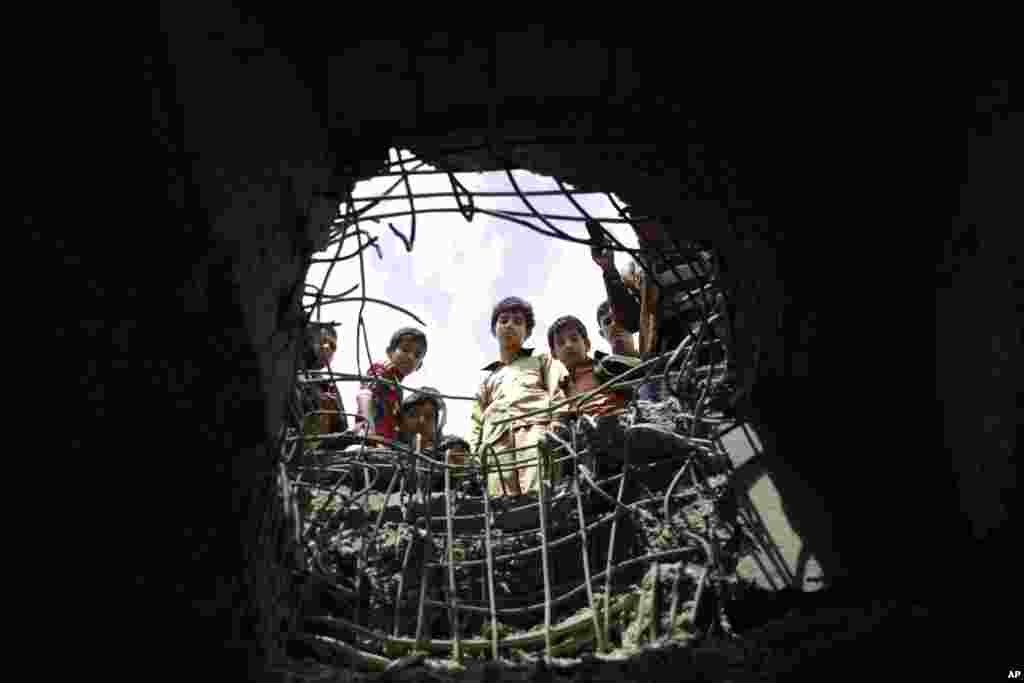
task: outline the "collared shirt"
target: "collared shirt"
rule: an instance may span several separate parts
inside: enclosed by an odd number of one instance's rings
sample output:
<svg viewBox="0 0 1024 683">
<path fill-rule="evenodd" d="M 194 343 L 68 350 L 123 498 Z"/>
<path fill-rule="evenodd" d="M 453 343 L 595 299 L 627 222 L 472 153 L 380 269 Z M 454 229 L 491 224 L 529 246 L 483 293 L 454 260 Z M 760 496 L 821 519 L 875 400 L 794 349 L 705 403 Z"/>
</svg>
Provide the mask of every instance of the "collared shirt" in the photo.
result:
<svg viewBox="0 0 1024 683">
<path fill-rule="evenodd" d="M 493 444 L 511 428 L 534 424 L 546 424 L 568 412 L 566 406 L 550 410 L 551 405 L 564 400 L 563 379 L 568 372 L 563 364 L 546 353 L 533 354 L 533 348 L 523 348 L 517 358 L 507 365 L 498 360 L 481 369 L 488 375 L 481 384 L 472 411 L 472 428 L 469 440 L 472 448 L 483 447 Z M 532 416 L 528 414 L 545 408 L 550 409 Z M 514 420 L 500 424 L 494 423 L 510 418 Z"/>
</svg>

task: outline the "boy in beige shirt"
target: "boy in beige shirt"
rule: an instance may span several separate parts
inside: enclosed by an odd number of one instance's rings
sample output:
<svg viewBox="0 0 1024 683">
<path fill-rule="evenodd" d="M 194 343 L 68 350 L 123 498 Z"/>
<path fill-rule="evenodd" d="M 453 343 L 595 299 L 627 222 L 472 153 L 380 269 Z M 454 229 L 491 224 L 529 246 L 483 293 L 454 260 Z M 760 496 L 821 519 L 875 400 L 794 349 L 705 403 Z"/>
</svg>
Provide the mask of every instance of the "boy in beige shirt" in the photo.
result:
<svg viewBox="0 0 1024 683">
<path fill-rule="evenodd" d="M 499 302 L 492 311 L 491 330 L 499 345 L 499 360 L 483 368 L 487 375 L 480 387 L 473 408 L 470 442 L 478 458 L 489 456 L 488 494 L 493 495 L 520 495 L 538 490 L 541 477 L 536 463 L 540 450 L 537 443 L 566 410 L 565 406 L 555 409 L 550 407 L 564 400 L 563 380 L 567 373 L 563 363 L 546 353 L 533 354 L 534 349 L 522 347 L 535 325 L 532 306 L 521 298 L 509 297 Z M 533 463 L 513 470 L 513 465 L 533 459 Z M 502 451 L 521 449 L 511 453 Z"/>
</svg>

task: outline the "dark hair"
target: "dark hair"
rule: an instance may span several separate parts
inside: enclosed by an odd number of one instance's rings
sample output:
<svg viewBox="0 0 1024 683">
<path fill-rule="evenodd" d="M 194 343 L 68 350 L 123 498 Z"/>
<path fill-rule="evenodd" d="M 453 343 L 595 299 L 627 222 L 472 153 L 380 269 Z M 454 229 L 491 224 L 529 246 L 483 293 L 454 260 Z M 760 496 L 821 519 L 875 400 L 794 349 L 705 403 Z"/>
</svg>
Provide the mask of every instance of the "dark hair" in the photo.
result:
<svg viewBox="0 0 1024 683">
<path fill-rule="evenodd" d="M 335 325 L 328 323 L 321 323 L 311 322 L 307 324 L 305 338 L 306 347 L 303 358 L 304 368 L 308 370 L 315 370 L 325 366 L 320 356 L 320 348 L 323 338 L 327 336 L 337 339 L 337 330 Z"/>
<path fill-rule="evenodd" d="M 565 315 L 555 320 L 549 328 L 547 336 L 550 350 L 554 351 L 555 347 L 554 340 L 556 335 L 560 329 L 566 326 L 573 326 L 585 340 L 589 341 L 586 329 L 583 323 L 577 317 L 570 315 Z"/>
<path fill-rule="evenodd" d="M 425 358 L 427 351 L 427 339 L 425 333 L 417 328 L 409 327 L 403 327 L 393 333 L 386 349 L 386 353 L 390 354 L 398 347 L 403 337 L 409 336 L 414 338 L 418 344 L 422 344 L 423 354 L 421 361 L 417 368 L 422 367 L 422 358 Z"/>
<path fill-rule="evenodd" d="M 454 435 L 450 435 L 444 437 L 441 441 L 439 450 L 443 452 L 455 446 L 461 446 L 470 452 L 471 448 L 470 445 L 464 438 Z"/>
<path fill-rule="evenodd" d="M 500 314 L 507 311 L 518 310 L 522 311 L 525 317 L 527 330 L 526 337 L 529 337 L 535 325 L 535 320 L 532 306 L 526 301 L 517 297 L 507 297 L 497 303 L 492 311 L 491 322 L 490 324 L 492 335 L 495 335 L 495 328 L 497 320 Z"/>
<path fill-rule="evenodd" d="M 438 390 L 431 387 L 421 387 L 404 396 L 401 402 L 400 413 L 404 415 L 417 404 L 427 401 L 433 402 L 436 410 L 436 418 L 438 421 L 438 432 L 442 429 L 446 420 L 446 405 Z"/>
</svg>

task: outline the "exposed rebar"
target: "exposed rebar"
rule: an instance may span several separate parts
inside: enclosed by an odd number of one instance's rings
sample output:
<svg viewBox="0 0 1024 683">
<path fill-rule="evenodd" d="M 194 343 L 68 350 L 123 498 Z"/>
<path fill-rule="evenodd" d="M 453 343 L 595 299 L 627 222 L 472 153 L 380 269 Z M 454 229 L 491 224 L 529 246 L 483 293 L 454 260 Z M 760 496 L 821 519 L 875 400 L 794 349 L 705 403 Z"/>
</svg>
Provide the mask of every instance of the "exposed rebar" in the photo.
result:
<svg viewBox="0 0 1024 683">
<path fill-rule="evenodd" d="M 728 459 L 717 427 L 733 419 L 718 412 L 732 365 L 730 341 L 714 326 L 721 321 L 731 331 L 730 313 L 719 286 L 717 255 L 712 254 L 710 271 L 695 250 L 667 230 L 664 250 L 628 247 L 603 224 L 632 225 L 649 220 L 626 212 L 614 197 L 602 191 L 573 190 L 556 178 L 557 189 L 525 190 L 513 174 L 513 166 L 501 158 L 510 191 L 473 192 L 452 169 L 424 170 L 425 160 L 397 151 L 381 175 L 396 178 L 382 194 L 347 198 L 326 242 L 333 256 L 308 259 L 329 265 L 319 287 L 308 284 L 302 309 L 308 320 L 321 320 L 324 305 L 359 303 L 355 317 L 356 373 L 310 372 L 295 381 L 300 391 L 319 383 L 363 382 L 416 392 L 416 388 L 363 374 L 361 361 L 372 362 L 365 312 L 370 304 L 401 312 L 425 327 L 423 317 L 396 302 L 368 296 L 364 252 L 372 246 L 382 258 L 379 237 L 360 228 L 361 222 L 409 218 L 408 235 L 391 223 L 386 224 L 410 253 L 417 242 L 433 238 L 418 220 L 428 214 L 457 214 L 468 223 L 481 214 L 526 228 L 546 238 L 590 247 L 600 238 L 573 234 L 573 226 L 589 222 L 598 226 L 609 248 L 635 258 L 648 282 L 663 288 L 654 273 L 671 273 L 682 287 L 670 299 L 695 310 L 694 331 L 665 351 L 587 391 L 529 413 L 494 422 L 495 426 L 567 407 L 569 414 L 586 415 L 590 402 L 607 393 L 659 381 L 676 404 L 676 429 L 633 423 L 639 413 L 622 413 L 625 442 L 619 474 L 585 467 L 604 453 L 588 443 L 580 449 L 575 428 L 571 444 L 554 434 L 552 449 L 530 446 L 483 444 L 483 431 L 471 450 L 478 460 L 457 463 L 435 448 L 416 447 L 356 431 L 308 435 L 300 428 L 311 415 L 354 415 L 340 410 L 305 410 L 309 404 L 289 405 L 290 428 L 280 431 L 278 455 L 288 476 L 278 485 L 296 498 L 307 490 L 326 495 L 301 534 L 312 550 L 308 560 L 333 584 L 354 618 L 310 624 L 341 631 L 330 638 L 354 638 L 351 643 L 315 641 L 375 669 L 392 660 L 355 648 L 358 637 L 406 652 L 416 649 L 450 653 L 457 661 L 467 653 L 488 653 L 497 659 L 504 648 L 542 647 L 545 657 L 578 650 L 593 639 L 601 652 L 611 649 L 612 615 L 624 613 L 623 602 L 614 603 L 615 576 L 645 563 L 653 576 L 651 640 L 663 638 L 660 619 L 664 601 L 660 562 L 693 554 L 703 558 L 693 618 L 709 590 L 723 597 L 723 535 L 746 533 L 780 574 L 793 581 L 756 512 L 741 505 L 735 526 L 719 521 L 713 508 L 692 529 L 685 515 L 671 516 L 673 501 L 696 505 L 713 503 L 725 488 L 709 479 L 712 458 Z M 616 558 L 616 539 L 623 514 L 636 519 L 648 530 L 670 531 L 672 549 Z M 666 488 L 641 480 L 652 465 L 632 463 L 635 437 L 646 430 L 658 431 L 667 457 L 656 466 L 676 468 Z M 534 590 L 498 607 L 496 577 L 516 572 L 519 562 L 541 563 L 543 602 Z M 540 488 L 535 501 L 517 505 L 507 494 L 505 479 L 531 466 L 539 469 Z M 329 567 L 331 543 L 358 542 L 354 591 L 340 584 L 341 570 Z M 414 631 L 403 633 L 403 606 L 413 553 L 420 549 L 419 590 Z M 366 594 L 378 613 L 394 595 L 392 637 L 362 625 Z M 543 631 L 507 637 L 498 618 L 531 616 L 543 610 Z M 562 582 L 562 570 L 553 552 L 579 542 L 582 573 Z M 402 522 L 394 549 L 379 547 L 384 520 L 396 510 L 391 500 L 397 487 Z M 326 292 L 334 268 L 354 268 L 358 260 L 359 283 L 340 293 Z M 434 472 L 443 473 L 444 534 L 434 532 L 432 481 Z M 430 609 L 447 610 L 450 641 L 426 633 Z M 579 215 L 542 212 L 532 198 L 563 196 Z M 588 210 L 576 197 L 604 193 L 616 214 L 601 217 Z M 680 600 L 682 562 L 672 581 L 667 634 L 671 637 Z M 417 192 L 419 176 L 447 175 L 448 192 Z M 604 569 L 594 575 L 590 559 L 600 533 L 609 533 Z M 526 211 L 480 207 L 480 200 L 517 197 Z M 393 468 L 379 509 L 373 514 L 371 495 L 387 466 Z M 559 515 L 563 505 L 575 506 L 579 528 L 564 531 Z M 556 623 L 564 613 L 584 593 L 589 613 Z M 431 578 L 447 572 L 447 589 L 442 600 L 431 600 Z M 480 639 L 462 629 L 483 616 L 489 623 L 489 635 Z M 568 489 L 552 480 L 551 469 L 569 461 Z M 397 584 L 393 592 L 385 589 L 383 559 L 401 566 L 386 576 Z M 588 503 L 612 506 L 610 514 L 588 512 L 584 504 L 584 484 Z M 404 211 L 378 211 L 394 200 L 408 204 Z M 483 524 L 480 531 L 456 532 L 457 523 Z M 490 494 L 489 478 L 496 474 L 503 496 Z M 450 198 L 452 207 L 427 206 L 429 200 Z M 532 520 L 525 527 L 507 526 L 515 516 Z M 441 394 L 444 399 L 475 400 L 475 395 Z M 466 484 L 483 486 L 483 495 L 467 494 Z M 358 444 L 351 453 L 338 450 L 338 444 Z M 489 141 L 466 151 L 495 149 Z M 600 598 L 593 589 L 596 581 L 605 582 Z M 556 641 L 573 633 L 575 645 Z M 472 599 L 479 582 L 482 595 L 475 605 Z M 329 453 L 329 464 L 314 461 Z M 476 566 L 485 572 L 477 582 Z M 537 455 L 521 457 L 533 447 Z M 458 474 L 461 494 L 453 486 Z M 638 495 L 623 496 L 637 486 Z M 617 482 L 617 496 L 608 493 Z M 444 555 L 437 554 L 444 537 Z"/>
</svg>

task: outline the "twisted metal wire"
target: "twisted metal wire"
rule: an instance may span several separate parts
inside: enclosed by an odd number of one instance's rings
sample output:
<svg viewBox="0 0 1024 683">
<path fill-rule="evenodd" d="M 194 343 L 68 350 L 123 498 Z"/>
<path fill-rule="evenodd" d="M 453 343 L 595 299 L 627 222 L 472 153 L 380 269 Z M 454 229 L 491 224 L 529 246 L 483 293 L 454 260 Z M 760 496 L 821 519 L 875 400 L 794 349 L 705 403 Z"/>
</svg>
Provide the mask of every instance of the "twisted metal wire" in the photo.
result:
<svg viewBox="0 0 1024 683">
<path fill-rule="evenodd" d="M 718 578 L 719 541 L 710 522 L 702 533 L 683 525 L 676 548 L 618 560 L 614 557 L 615 535 L 623 514 L 648 527 L 668 528 L 678 516 L 671 507 L 709 499 L 714 493 L 699 461 L 725 452 L 715 426 L 728 420 L 710 413 L 709 404 L 721 395 L 730 360 L 727 345 L 721 363 L 697 367 L 697 350 L 710 344 L 704 332 L 727 313 L 717 303 L 718 284 L 690 262 L 699 286 L 687 295 L 697 302 L 701 315 L 697 329 L 673 349 L 624 372 L 592 390 L 538 412 L 564 407 L 583 415 L 588 402 L 605 393 L 659 381 L 674 399 L 689 433 L 661 430 L 677 447 L 677 453 L 664 461 L 678 467 L 667 488 L 628 502 L 624 499 L 630 480 L 652 466 L 629 462 L 629 443 L 643 424 L 626 429 L 626 451 L 621 472 L 600 478 L 584 464 L 589 448 L 577 448 L 580 420 L 570 442 L 553 433 L 550 447 L 536 456 L 502 465 L 499 456 L 527 449 L 476 449 L 484 455 L 477 461 L 457 464 L 435 450 L 375 439 L 359 433 L 305 435 L 303 427 L 310 416 L 338 411 L 308 411 L 292 406 L 290 423 L 280 437 L 281 456 L 292 478 L 293 498 L 304 489 L 326 494 L 321 504 L 313 509 L 304 535 L 313 569 L 331 582 L 337 598 L 351 606 L 351 618 L 319 617 L 309 623 L 320 630 L 317 639 L 377 667 L 391 654 L 418 649 L 455 656 L 489 650 L 492 658 L 512 647 L 542 649 L 547 656 L 567 650 L 557 639 L 589 630 L 599 650 L 610 648 L 612 615 L 626 610 L 635 595 L 625 592 L 613 603 L 615 573 L 632 566 L 685 558 L 699 569 L 695 610 L 707 583 Z M 296 380 L 297 394 L 307 385 L 360 381 L 410 389 L 401 384 L 363 374 L 360 349 L 371 363 L 365 315 L 367 305 L 387 306 L 425 325 L 415 313 L 393 302 L 368 296 L 364 253 L 373 246 L 381 257 L 377 238 L 361 228 L 361 222 L 410 217 L 409 236 L 388 222 L 388 226 L 410 253 L 415 247 L 419 214 L 458 212 L 468 223 L 478 214 L 496 217 L 554 239 L 596 247 L 592 239 L 575 237 L 554 225 L 553 221 L 633 224 L 642 219 L 630 217 L 611 194 L 568 189 L 559 179 L 557 190 L 523 190 L 512 174 L 513 166 L 503 160 L 510 192 L 472 192 L 449 170 L 421 170 L 427 162 L 398 152 L 379 177 L 397 178 L 382 195 L 347 197 L 327 241 L 333 257 L 311 259 L 309 263 L 330 263 L 320 286 L 306 285 L 312 302 L 303 306 L 306 318 L 320 321 L 323 305 L 342 302 L 360 303 L 356 317 L 356 373 L 312 372 Z M 393 606 L 392 635 L 361 624 L 364 574 L 381 561 L 380 534 L 397 485 L 406 537 L 399 536 L 393 555 L 402 559 Z M 571 472 L 560 492 L 542 477 L 538 501 L 511 507 L 506 499 L 486 494 L 489 467 L 511 468 L 539 467 L 545 472 L 556 463 L 569 463 Z M 498 565 L 539 556 L 543 571 L 542 603 L 498 607 L 495 578 Z M 576 585 L 554 586 L 550 552 L 579 539 L 584 580 Z M 327 568 L 325 559 L 341 539 L 352 540 L 359 551 L 355 589 L 346 587 L 338 572 Z M 665 256 L 627 247 L 601 224 L 611 249 L 632 255 L 657 288 L 654 267 L 670 268 L 683 281 L 676 264 Z M 401 603 L 414 552 L 419 554 L 419 589 L 412 634 L 402 635 Z M 499 633 L 498 616 L 510 617 L 544 611 L 542 630 L 517 637 Z M 360 281 L 341 293 L 328 293 L 328 281 L 336 264 L 358 259 Z M 554 536 L 551 507 L 570 500 L 576 505 L 577 530 Z M 444 533 L 434 538 L 430 483 L 436 473 L 443 474 Z M 542 214 L 528 198 L 537 196 L 565 196 L 581 215 Z M 538 509 L 539 526 L 508 533 L 495 529 L 496 522 L 514 513 Z M 611 524 L 603 572 L 592 572 L 589 535 Z M 483 571 L 484 601 L 460 595 L 457 575 L 478 569 Z M 585 194 L 605 194 L 618 215 L 593 217 L 574 197 Z M 554 609 L 586 593 L 588 616 L 553 624 Z M 447 174 L 450 192 L 413 192 L 415 176 Z M 459 628 L 462 614 L 489 618 L 487 638 L 468 638 Z M 491 210 L 478 206 L 479 198 L 518 197 L 528 211 Z M 429 571 L 446 570 L 449 583 L 444 601 L 428 598 Z M 433 612 L 449 614 L 450 638 L 426 637 L 427 622 Z M 379 510 L 370 523 L 370 498 L 386 467 L 392 469 Z M 682 564 L 671 588 L 670 629 L 678 608 Z M 478 522 L 483 534 L 455 534 L 455 522 Z M 417 200 L 451 197 L 452 208 L 425 208 Z M 613 511 L 595 516 L 585 511 L 591 500 L 603 500 Z M 392 201 L 407 201 L 407 210 L 372 213 L 373 209 Z M 456 558 L 456 548 L 474 545 L 481 546 L 478 558 Z M 358 448 L 342 451 L 322 446 L 339 437 Z M 456 487 L 455 480 L 482 483 L 482 495 Z M 541 538 L 539 544 L 504 551 L 508 543 L 520 543 L 532 536 Z M 476 397 L 445 393 L 445 400 L 472 400 Z M 329 486 L 303 479 L 307 474 L 331 481 Z M 675 235 L 668 236 L 680 254 L 686 251 Z M 359 502 L 366 514 L 356 519 L 351 512 Z M 604 580 L 603 595 L 595 594 L 593 586 Z M 318 457 L 330 458 L 331 464 L 309 462 Z M 657 573 L 653 597 L 660 603 Z M 693 485 L 680 488 L 687 472 Z M 455 513 L 481 506 L 481 513 Z M 660 630 L 655 622 L 650 629 L 655 638 Z M 349 240 L 356 246 L 342 254 Z M 616 496 L 606 491 L 617 484 Z M 698 386 L 696 397 L 686 390 Z M 374 654 L 359 647 L 378 648 Z M 364 486 L 355 485 L 360 473 Z"/>
</svg>

